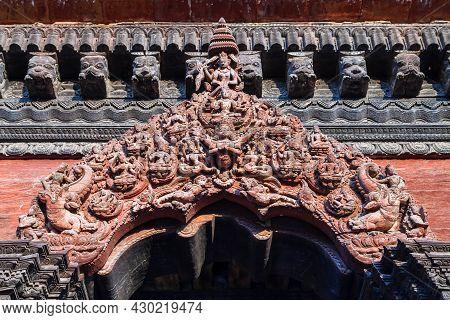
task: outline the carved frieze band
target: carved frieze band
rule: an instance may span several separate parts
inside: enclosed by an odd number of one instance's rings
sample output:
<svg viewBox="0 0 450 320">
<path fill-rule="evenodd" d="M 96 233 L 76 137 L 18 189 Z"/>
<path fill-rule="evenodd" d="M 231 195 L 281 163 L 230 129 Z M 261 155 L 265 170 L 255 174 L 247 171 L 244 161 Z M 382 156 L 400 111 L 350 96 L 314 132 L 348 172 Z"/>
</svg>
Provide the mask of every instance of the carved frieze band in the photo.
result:
<svg viewBox="0 0 450 320">
<path fill-rule="evenodd" d="M 450 156 L 450 142 L 438 141 L 412 142 L 399 141 L 393 142 L 370 141 L 358 142 L 349 141 L 345 143 L 361 152 L 362 154 L 370 156 L 381 156 L 385 157 L 396 156 Z M 102 145 L 102 143 L 84 142 L 8 142 L 4 143 L 0 143 L 0 157 L 9 157 L 38 156 L 62 156 L 79 157 L 88 154 L 94 146 Z M 335 137 L 331 134 L 328 135 Z"/>
</svg>

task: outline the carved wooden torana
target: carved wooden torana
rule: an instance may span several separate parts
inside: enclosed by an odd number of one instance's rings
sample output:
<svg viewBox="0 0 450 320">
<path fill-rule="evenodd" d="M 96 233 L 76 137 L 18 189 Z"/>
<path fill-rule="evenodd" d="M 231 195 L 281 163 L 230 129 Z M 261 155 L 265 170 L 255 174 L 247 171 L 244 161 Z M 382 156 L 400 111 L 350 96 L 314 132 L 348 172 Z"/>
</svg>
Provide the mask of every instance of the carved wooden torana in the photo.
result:
<svg viewBox="0 0 450 320">
<path fill-rule="evenodd" d="M 390 166 L 380 167 L 357 151 L 321 133 L 318 126 L 308 132 L 297 117 L 283 114 L 279 109 L 271 107 L 243 91 L 243 82 L 239 75 L 240 61 L 236 42 L 222 19 L 212 38 L 208 59 L 197 64 L 193 77 L 198 93 L 194 93 L 189 101 L 181 102 L 168 112 L 153 116 L 145 125 L 137 125 L 119 138 L 111 141 L 101 148 L 97 147 L 79 163 L 71 167 L 64 164 L 42 181 L 43 188 L 27 214 L 21 216 L 18 230 L 21 238 L 46 240 L 54 250 L 69 249 L 70 260 L 86 266 L 89 272 L 95 272 L 101 268 L 116 243 L 123 235 L 144 222 L 164 217 L 187 222 L 202 208 L 221 199 L 237 202 L 253 211 L 263 221 L 279 216 L 288 216 L 306 221 L 319 228 L 333 240 L 350 263 L 364 266 L 382 257 L 381 247 L 396 244 L 399 238 L 427 237 L 426 213 L 405 190 L 404 180 Z"/>
</svg>

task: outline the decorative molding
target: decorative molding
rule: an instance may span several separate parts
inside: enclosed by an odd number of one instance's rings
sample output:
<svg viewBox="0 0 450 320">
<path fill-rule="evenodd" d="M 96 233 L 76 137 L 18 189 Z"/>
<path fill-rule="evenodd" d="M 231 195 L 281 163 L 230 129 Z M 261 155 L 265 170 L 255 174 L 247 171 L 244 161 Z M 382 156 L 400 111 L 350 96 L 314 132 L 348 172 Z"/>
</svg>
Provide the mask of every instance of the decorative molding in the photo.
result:
<svg viewBox="0 0 450 320">
<path fill-rule="evenodd" d="M 283 50 L 287 51 L 336 50 L 346 51 L 355 50 L 369 51 L 381 46 L 389 50 L 408 50 L 417 51 L 434 49 L 443 50 L 450 46 L 449 37 L 450 27 L 448 22 L 420 24 L 400 24 L 366 22 L 364 23 L 264 23 L 230 24 L 230 28 L 235 36 L 240 50 Z M 26 25 L 0 26 L 0 51 L 43 51 L 58 52 L 65 49 L 83 52 L 120 50 L 123 52 L 148 50 L 153 51 L 179 50 L 188 52 L 195 51 L 207 51 L 212 34 L 211 23 L 178 23 L 174 24 L 162 23 L 125 23 L 101 26 L 88 24 L 63 24 L 57 23 L 50 25 Z"/>
<path fill-rule="evenodd" d="M 367 270 L 365 274 L 365 280 L 361 294 L 361 298 L 368 299 L 450 299 L 450 242 L 435 241 L 420 239 L 409 239 L 407 240 L 401 240 L 395 248 L 386 248 L 381 261 L 374 263 L 372 267 Z"/>
<path fill-rule="evenodd" d="M 24 240 L 0 240 L 0 300 L 21 299 L 31 300 L 36 299 L 58 299 L 71 300 L 88 299 L 87 293 L 82 276 L 77 266 L 69 262 L 66 251 L 52 252 L 49 247 L 45 242 L 40 242 Z"/>
<path fill-rule="evenodd" d="M 291 100 L 263 99 L 267 104 L 281 108 L 298 116 L 303 120 L 316 119 L 324 123 L 340 119 L 355 121 L 367 120 L 376 123 L 382 123 L 392 121 L 399 123 L 427 122 L 432 123 L 450 121 L 450 102 L 446 99 L 379 100 L 375 99 L 359 100 L 333 100 L 325 99 Z M 175 99 L 160 99 L 149 101 L 134 101 L 119 99 L 110 99 L 95 101 L 67 101 L 25 102 L 0 100 L 0 119 L 12 122 L 28 119 L 38 122 L 51 120 L 72 121 L 81 119 L 92 122 L 96 122 L 104 120 L 113 120 L 121 122 L 133 119 L 141 121 L 146 121 L 150 115 L 162 112 L 177 104 L 181 100 Z"/>
<path fill-rule="evenodd" d="M 387 157 L 399 157 L 410 156 L 417 157 L 428 156 L 446 157 L 450 156 L 450 142 L 441 141 L 437 142 L 384 142 L 372 141 L 356 142 L 350 141 L 345 144 L 359 151 L 363 154 L 368 156 Z M 31 156 L 48 156 L 52 157 L 59 156 L 68 156 L 76 158 L 89 154 L 93 147 L 104 145 L 100 142 L 95 143 L 89 142 L 9 142 L 5 143 L 0 143 L 0 156 L 12 158 Z M 121 134 L 119 133 L 110 139 L 119 137 Z"/>
</svg>

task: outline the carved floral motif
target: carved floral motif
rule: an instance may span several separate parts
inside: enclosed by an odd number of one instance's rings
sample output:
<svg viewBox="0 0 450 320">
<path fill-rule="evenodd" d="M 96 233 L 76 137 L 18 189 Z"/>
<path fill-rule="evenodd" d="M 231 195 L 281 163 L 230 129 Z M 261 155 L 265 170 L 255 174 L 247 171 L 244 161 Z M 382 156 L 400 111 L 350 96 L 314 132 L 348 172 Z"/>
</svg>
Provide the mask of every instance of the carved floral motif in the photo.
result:
<svg viewBox="0 0 450 320">
<path fill-rule="evenodd" d="M 380 257 L 382 246 L 396 243 L 398 238 L 427 236 L 426 214 L 404 190 L 404 182 L 391 167 L 380 168 L 358 152 L 322 134 L 317 126 L 311 131 L 306 130 L 296 116 L 283 114 L 278 108 L 272 108 L 240 90 L 239 66 L 235 56 L 235 47 L 222 46 L 219 53 L 212 55 L 194 79 L 202 84 L 189 101 L 182 102 L 164 114 L 152 116 L 145 125 L 138 125 L 116 140 L 112 140 L 101 148 L 96 148 L 78 164 L 70 168 L 64 165 L 43 181 L 44 190 L 39 194 L 39 204 L 35 203 L 28 214 L 21 217 L 19 233 L 22 238 L 46 239 L 54 249 L 70 248 L 71 260 L 88 265 L 94 272 L 101 266 L 102 258 L 123 234 L 140 223 L 161 217 L 168 217 L 186 221 L 205 205 L 224 198 L 244 203 L 263 219 L 285 214 L 298 219 L 308 215 L 315 225 L 329 234 L 334 234 L 333 240 L 348 250 L 356 260 L 367 264 Z M 223 24 L 220 29 L 226 39 L 232 39 Z M 215 51 L 221 42 L 216 38 Z"/>
</svg>

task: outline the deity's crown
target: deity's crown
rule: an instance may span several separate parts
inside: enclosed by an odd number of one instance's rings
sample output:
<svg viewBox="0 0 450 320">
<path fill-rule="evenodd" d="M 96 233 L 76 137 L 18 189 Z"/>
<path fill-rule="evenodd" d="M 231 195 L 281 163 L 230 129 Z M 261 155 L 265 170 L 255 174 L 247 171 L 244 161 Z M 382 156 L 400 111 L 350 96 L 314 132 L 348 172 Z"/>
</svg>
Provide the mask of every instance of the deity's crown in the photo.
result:
<svg viewBox="0 0 450 320">
<path fill-rule="evenodd" d="M 214 29 L 212 38 L 211 39 L 209 47 L 208 52 L 209 57 L 215 56 L 222 52 L 225 52 L 229 54 L 238 54 L 239 50 L 234 37 L 231 31 L 227 26 L 224 18 L 221 18 L 218 23 L 217 28 Z"/>
</svg>

